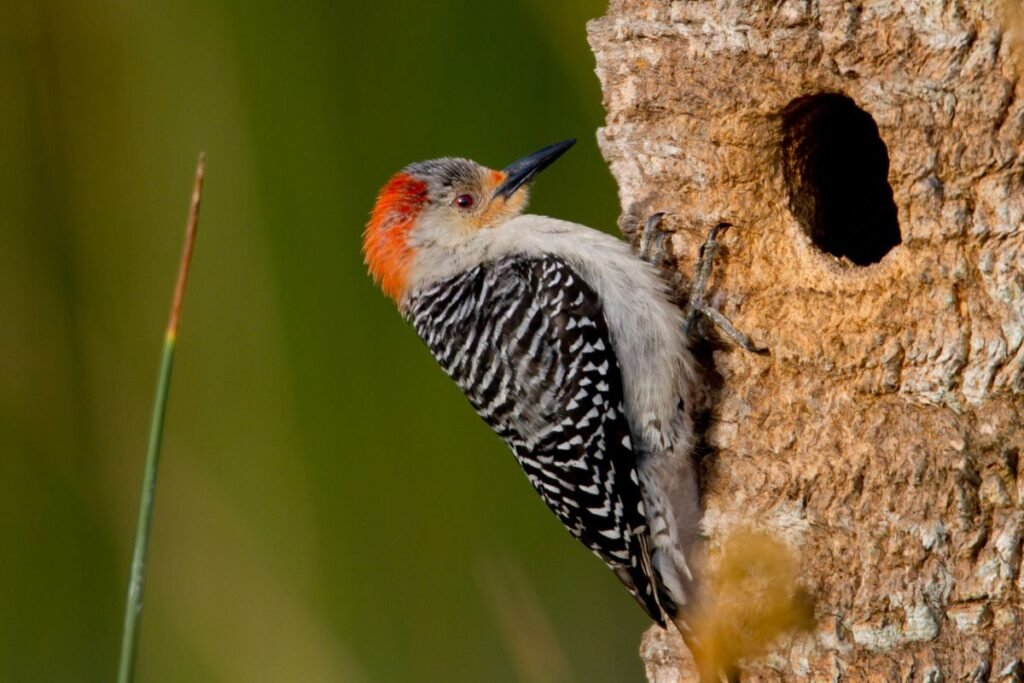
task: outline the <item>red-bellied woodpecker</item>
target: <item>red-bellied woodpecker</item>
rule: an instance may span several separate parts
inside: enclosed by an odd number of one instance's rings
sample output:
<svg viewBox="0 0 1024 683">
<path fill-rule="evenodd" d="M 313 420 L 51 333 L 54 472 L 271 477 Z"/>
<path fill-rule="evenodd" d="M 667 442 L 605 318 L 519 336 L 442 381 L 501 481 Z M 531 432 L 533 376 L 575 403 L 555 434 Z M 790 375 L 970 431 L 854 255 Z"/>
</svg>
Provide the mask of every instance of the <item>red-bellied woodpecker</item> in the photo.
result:
<svg viewBox="0 0 1024 683">
<path fill-rule="evenodd" d="M 458 384 L 477 413 L 508 443 L 532 485 L 565 526 L 611 568 L 654 621 L 664 626 L 666 614 L 687 634 L 683 614 L 695 595 L 693 553 L 699 540 L 699 493 L 694 461 L 694 413 L 702 393 L 682 314 L 657 268 L 637 257 L 623 241 L 584 226 L 537 215 L 523 215 L 530 180 L 574 144 L 569 141 L 549 146 L 497 172 L 466 159 L 446 158 L 412 164 L 391 178 L 382 189 L 364 235 L 364 255 L 372 275 L 425 342 L 448 375 Z"/>
</svg>

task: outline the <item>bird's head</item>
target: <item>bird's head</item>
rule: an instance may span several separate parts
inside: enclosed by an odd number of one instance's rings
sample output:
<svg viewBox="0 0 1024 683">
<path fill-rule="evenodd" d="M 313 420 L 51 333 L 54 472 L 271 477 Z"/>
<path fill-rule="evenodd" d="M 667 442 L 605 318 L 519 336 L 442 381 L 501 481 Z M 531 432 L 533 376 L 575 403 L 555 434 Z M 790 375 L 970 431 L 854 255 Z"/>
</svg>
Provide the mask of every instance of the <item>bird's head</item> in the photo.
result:
<svg viewBox="0 0 1024 683">
<path fill-rule="evenodd" d="M 408 289 L 417 254 L 428 247 L 434 253 L 449 250 L 453 253 L 476 238 L 482 231 L 495 229 L 522 212 L 528 199 L 528 186 L 533 177 L 552 163 L 574 144 L 576 140 L 568 140 L 544 148 L 514 162 L 500 171 L 488 168 L 468 159 L 444 158 L 411 164 L 391 178 L 381 190 L 363 235 L 363 253 L 371 274 L 387 295 L 398 302 Z"/>
</svg>

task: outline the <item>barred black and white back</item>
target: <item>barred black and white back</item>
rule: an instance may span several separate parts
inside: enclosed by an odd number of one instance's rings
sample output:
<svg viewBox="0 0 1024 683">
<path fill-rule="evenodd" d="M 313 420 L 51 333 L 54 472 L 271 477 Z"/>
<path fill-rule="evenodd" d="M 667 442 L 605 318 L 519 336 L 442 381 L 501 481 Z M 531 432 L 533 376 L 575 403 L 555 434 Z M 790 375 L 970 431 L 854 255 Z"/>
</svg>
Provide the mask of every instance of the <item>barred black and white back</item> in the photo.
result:
<svg viewBox="0 0 1024 683">
<path fill-rule="evenodd" d="M 610 566 L 655 622 L 664 625 L 662 610 L 674 617 L 678 595 L 665 595 L 664 581 L 651 563 L 654 534 L 667 532 L 667 520 L 655 513 L 651 530 L 640 471 L 640 460 L 647 455 L 635 447 L 625 409 L 621 372 L 598 295 L 590 285 L 564 261 L 552 256 L 533 257 L 520 254 L 484 263 L 412 294 L 404 310 L 445 371 L 461 388 L 478 414 L 509 444 L 532 485 L 566 528 Z"/>
</svg>

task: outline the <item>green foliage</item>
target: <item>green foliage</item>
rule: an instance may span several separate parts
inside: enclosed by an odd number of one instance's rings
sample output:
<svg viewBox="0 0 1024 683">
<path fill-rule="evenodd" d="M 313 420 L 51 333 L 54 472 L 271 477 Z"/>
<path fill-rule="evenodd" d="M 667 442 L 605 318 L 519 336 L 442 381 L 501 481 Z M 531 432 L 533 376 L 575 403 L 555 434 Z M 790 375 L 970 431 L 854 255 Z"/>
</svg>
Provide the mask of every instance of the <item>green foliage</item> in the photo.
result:
<svg viewBox="0 0 1024 683">
<path fill-rule="evenodd" d="M 0 207 L 0 681 L 100 681 L 114 676 L 154 372 L 179 245 L 184 197 L 197 151 L 209 153 L 200 250 L 196 253 L 167 420 L 153 531 L 138 675 L 140 681 L 265 681 L 542 680 L 543 667 L 521 660 L 535 648 L 513 634 L 554 633 L 538 661 L 555 661 L 575 681 L 632 680 L 641 676 L 635 648 L 645 619 L 608 571 L 565 533 L 530 488 L 509 454 L 474 414 L 366 275 L 359 252 L 361 231 L 378 186 L 411 160 L 457 153 L 497 167 L 547 143 L 575 135 L 581 141 L 535 188 L 533 210 L 612 229 L 618 212 L 615 189 L 593 139 L 603 115 L 583 22 L 604 11 L 603 3 L 445 1 L 433 3 L 108 2 L 11 0 L 0 6 Z"/>
</svg>

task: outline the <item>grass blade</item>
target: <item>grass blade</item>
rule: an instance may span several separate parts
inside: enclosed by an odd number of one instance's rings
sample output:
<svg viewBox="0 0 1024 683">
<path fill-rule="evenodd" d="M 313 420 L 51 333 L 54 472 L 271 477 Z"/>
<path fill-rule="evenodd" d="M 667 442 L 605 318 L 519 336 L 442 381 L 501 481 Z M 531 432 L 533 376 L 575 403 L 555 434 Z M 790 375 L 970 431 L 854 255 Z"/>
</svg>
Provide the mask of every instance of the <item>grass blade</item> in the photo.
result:
<svg viewBox="0 0 1024 683">
<path fill-rule="evenodd" d="M 195 175 L 183 248 L 163 348 L 149 433 L 131 569 L 125 611 L 117 683 L 130 683 L 133 679 L 138 646 L 138 639 L 143 601 L 144 580 L 163 427 L 181 310 L 197 229 L 205 166 L 205 156 L 200 154 Z"/>
</svg>

